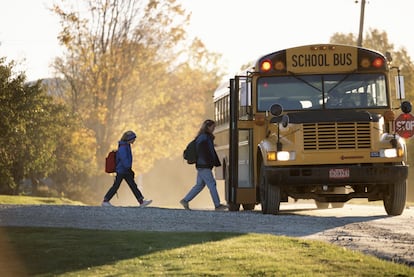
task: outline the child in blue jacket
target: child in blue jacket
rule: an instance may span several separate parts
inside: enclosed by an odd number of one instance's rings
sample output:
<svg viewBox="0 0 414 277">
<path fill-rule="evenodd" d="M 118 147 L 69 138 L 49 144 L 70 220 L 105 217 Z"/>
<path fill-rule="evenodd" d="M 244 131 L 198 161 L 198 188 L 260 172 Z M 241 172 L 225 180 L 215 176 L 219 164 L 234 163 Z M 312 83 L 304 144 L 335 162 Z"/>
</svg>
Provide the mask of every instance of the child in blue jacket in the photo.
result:
<svg viewBox="0 0 414 277">
<path fill-rule="evenodd" d="M 110 201 L 115 194 L 119 188 L 122 180 L 126 181 L 141 207 L 144 207 L 150 204 L 153 200 L 144 200 L 144 197 L 141 192 L 138 188 L 136 183 L 134 179 L 135 175 L 132 169 L 132 163 L 133 159 L 132 155 L 131 146 L 135 141 L 137 135 L 132 131 L 128 131 L 123 134 L 121 139 L 118 144 L 118 150 L 116 156 L 116 176 L 113 184 L 104 197 L 102 204 L 102 206 L 112 206 Z"/>
</svg>

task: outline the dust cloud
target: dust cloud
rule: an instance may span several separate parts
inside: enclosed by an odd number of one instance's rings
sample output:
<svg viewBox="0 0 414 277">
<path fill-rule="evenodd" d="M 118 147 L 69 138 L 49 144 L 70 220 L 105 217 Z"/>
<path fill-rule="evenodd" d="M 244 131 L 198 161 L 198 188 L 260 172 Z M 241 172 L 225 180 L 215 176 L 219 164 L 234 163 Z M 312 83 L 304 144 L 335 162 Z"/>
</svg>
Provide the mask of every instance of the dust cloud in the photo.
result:
<svg viewBox="0 0 414 277">
<path fill-rule="evenodd" d="M 136 171 L 136 181 L 145 198 L 154 200 L 151 206 L 165 208 L 182 208 L 179 202 L 191 188 L 195 184 L 196 178 L 196 170 L 194 165 L 189 165 L 180 157 L 173 160 L 165 160 L 157 162 L 153 170 L 146 174 L 140 176 Z M 116 206 L 137 206 L 138 204 L 134 196 L 125 181 L 123 181 L 117 193 L 110 202 Z M 206 186 L 203 191 L 193 200 L 190 203 L 190 208 L 195 209 L 213 209 L 213 205 L 208 188 Z M 106 192 L 111 186 L 113 181 L 113 177 L 107 174 L 104 179 L 97 182 L 96 191 L 98 195 L 96 204 L 100 205 L 103 197 Z M 410 181 L 414 179 L 414 172 L 410 172 L 408 180 L 407 195 L 407 201 L 414 202 L 414 182 Z M 226 203 L 224 193 L 224 180 L 217 180 L 217 189 L 222 203 Z"/>
<path fill-rule="evenodd" d="M 139 176 L 137 171 L 135 180 L 145 198 L 154 200 L 151 206 L 165 208 L 182 208 L 179 202 L 188 192 L 196 182 L 196 170 L 194 165 L 188 165 L 181 157 L 173 160 L 165 160 L 157 162 L 153 170 L 146 174 Z M 125 181 L 123 181 L 118 192 L 110 202 L 116 206 L 135 206 L 138 204 L 134 196 Z M 197 209 L 210 210 L 214 208 L 208 188 L 206 186 L 201 193 L 190 202 L 190 208 Z M 217 179 L 217 189 L 222 203 L 225 203 L 224 190 L 224 181 Z M 105 188 L 108 189 L 113 183 L 108 183 Z"/>
</svg>

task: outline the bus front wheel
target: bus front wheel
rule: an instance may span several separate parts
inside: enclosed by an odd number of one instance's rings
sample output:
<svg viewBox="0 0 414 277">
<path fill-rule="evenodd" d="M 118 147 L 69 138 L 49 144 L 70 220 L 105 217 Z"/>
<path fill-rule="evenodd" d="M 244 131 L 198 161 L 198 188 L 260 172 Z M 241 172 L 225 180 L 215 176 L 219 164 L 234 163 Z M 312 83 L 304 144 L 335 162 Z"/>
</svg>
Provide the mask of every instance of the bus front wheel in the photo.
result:
<svg viewBox="0 0 414 277">
<path fill-rule="evenodd" d="M 281 198 L 280 193 L 280 187 L 269 184 L 264 172 L 264 165 L 262 164 L 260 168 L 260 196 L 261 200 L 262 212 L 264 214 L 275 214 L 275 215 L 279 213 L 280 203 Z"/>
<path fill-rule="evenodd" d="M 401 215 L 405 207 L 406 199 L 406 182 L 402 182 L 404 183 L 390 185 L 386 193 L 385 193 L 383 201 L 384 207 L 388 215 L 394 216 Z"/>
</svg>

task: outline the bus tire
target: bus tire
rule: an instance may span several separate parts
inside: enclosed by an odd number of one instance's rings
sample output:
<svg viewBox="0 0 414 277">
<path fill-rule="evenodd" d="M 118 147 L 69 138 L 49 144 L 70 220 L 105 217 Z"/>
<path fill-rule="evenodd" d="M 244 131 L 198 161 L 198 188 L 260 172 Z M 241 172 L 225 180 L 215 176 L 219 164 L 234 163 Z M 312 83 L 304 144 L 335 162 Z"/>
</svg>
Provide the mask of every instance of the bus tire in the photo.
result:
<svg viewBox="0 0 414 277">
<path fill-rule="evenodd" d="M 388 215 L 393 216 L 401 215 L 405 207 L 406 199 L 406 182 L 402 182 L 404 183 L 390 185 L 386 193 L 385 193 L 383 201 L 384 207 Z"/>
<path fill-rule="evenodd" d="M 275 215 L 279 213 L 280 203 L 281 198 L 280 191 L 280 187 L 269 184 L 266 177 L 264 173 L 264 166 L 262 162 L 260 169 L 260 191 L 262 211 L 263 214 L 273 214 Z"/>
</svg>

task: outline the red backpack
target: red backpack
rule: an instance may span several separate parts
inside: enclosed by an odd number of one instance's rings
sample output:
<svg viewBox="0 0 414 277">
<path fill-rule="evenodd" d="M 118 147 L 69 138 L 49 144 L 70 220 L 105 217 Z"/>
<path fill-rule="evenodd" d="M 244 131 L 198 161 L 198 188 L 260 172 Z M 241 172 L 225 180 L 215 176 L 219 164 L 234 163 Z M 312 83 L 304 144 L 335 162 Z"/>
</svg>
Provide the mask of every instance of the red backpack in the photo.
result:
<svg viewBox="0 0 414 277">
<path fill-rule="evenodd" d="M 105 165 L 105 172 L 108 173 L 115 173 L 116 171 L 116 158 L 117 150 L 113 150 L 109 152 L 106 158 Z M 124 144 L 122 144 L 118 147 L 125 146 L 125 144 Z"/>
<path fill-rule="evenodd" d="M 109 152 L 106 158 L 105 165 L 105 172 L 108 173 L 114 173 L 116 170 L 116 156 L 117 150 L 113 150 Z"/>
</svg>

